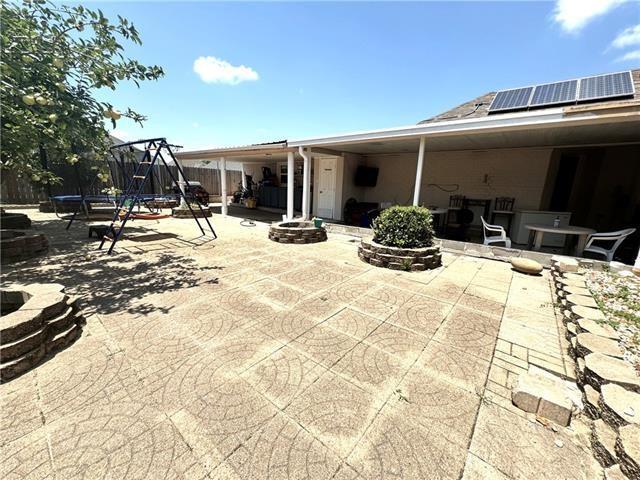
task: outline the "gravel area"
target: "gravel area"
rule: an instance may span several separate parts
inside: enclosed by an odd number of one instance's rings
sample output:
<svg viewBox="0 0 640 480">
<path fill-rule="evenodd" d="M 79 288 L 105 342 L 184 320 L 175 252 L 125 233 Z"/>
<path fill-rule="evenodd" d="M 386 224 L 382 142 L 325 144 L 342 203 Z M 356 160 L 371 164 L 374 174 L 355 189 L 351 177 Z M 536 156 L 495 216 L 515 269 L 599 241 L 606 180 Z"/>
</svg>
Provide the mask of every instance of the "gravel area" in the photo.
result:
<svg viewBox="0 0 640 480">
<path fill-rule="evenodd" d="M 585 271 L 588 286 L 600 308 L 607 317 L 607 323 L 617 330 L 621 338 L 621 345 L 625 352 L 625 358 L 632 363 L 640 373 L 640 279 L 632 275 L 625 275 L 609 272 Z"/>
</svg>

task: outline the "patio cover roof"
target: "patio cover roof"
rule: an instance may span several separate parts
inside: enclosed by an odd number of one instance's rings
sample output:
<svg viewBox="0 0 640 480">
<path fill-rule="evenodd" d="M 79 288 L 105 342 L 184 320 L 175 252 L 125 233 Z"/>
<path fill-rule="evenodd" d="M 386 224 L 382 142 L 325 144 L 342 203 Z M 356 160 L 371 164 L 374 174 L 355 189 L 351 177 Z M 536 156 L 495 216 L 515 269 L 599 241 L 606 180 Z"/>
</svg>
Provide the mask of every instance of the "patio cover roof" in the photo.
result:
<svg viewBox="0 0 640 480">
<path fill-rule="evenodd" d="M 209 159 L 224 157 L 243 162 L 263 161 L 284 161 L 289 151 L 297 152 L 299 147 L 310 147 L 316 152 L 340 154 L 344 152 L 363 154 L 417 152 L 421 136 L 426 138 L 426 151 L 475 150 L 510 148 L 589 146 L 640 143 L 640 100 L 554 108 L 449 121 L 443 121 L 385 129 L 298 139 L 267 144 L 180 152 L 177 156 L 182 161 Z"/>
</svg>

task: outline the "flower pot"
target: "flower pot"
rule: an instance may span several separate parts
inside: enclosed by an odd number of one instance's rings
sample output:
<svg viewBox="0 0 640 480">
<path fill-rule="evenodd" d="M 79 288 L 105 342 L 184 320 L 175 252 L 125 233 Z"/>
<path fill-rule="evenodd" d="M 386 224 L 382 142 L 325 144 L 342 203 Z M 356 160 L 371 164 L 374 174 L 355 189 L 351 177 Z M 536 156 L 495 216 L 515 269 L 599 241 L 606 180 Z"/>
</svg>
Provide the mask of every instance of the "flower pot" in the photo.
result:
<svg viewBox="0 0 640 480">
<path fill-rule="evenodd" d="M 314 225 L 317 229 L 318 228 L 322 227 L 323 223 L 323 219 L 319 218 L 315 218 L 313 219 Z"/>
<path fill-rule="evenodd" d="M 251 209 L 255 209 L 257 205 L 257 199 L 254 197 L 249 197 L 251 198 L 246 198 L 244 202 L 246 207 L 247 208 Z"/>
</svg>

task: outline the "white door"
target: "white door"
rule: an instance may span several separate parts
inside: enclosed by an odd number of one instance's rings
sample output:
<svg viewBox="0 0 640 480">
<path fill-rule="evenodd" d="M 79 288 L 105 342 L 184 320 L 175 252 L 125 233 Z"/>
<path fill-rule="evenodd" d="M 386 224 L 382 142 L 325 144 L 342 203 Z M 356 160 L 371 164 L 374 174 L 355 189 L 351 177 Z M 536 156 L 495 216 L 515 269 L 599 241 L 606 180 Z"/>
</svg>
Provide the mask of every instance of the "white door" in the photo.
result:
<svg viewBox="0 0 640 480">
<path fill-rule="evenodd" d="M 319 165 L 318 200 L 317 213 L 319 217 L 329 219 L 334 218 L 335 201 L 336 179 L 337 162 L 335 158 L 319 158 Z"/>
</svg>

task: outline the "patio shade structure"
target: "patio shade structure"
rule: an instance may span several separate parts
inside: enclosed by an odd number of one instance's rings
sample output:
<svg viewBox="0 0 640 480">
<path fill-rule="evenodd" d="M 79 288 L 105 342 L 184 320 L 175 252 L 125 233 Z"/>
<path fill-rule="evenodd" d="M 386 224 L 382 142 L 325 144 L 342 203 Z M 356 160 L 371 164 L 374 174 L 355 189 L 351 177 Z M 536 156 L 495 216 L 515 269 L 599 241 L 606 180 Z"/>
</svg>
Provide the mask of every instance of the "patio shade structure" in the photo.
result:
<svg viewBox="0 0 640 480">
<path fill-rule="evenodd" d="M 177 157 L 183 165 L 198 163 L 204 160 L 218 160 L 221 176 L 222 205 L 221 210 L 223 215 L 227 215 L 228 211 L 227 198 L 228 194 L 226 182 L 226 164 L 227 160 L 241 163 L 243 187 L 246 188 L 245 167 L 250 164 L 262 164 L 267 160 L 271 162 L 286 162 L 287 168 L 287 202 L 286 215 L 289 220 L 294 219 L 294 183 L 295 163 L 296 159 L 303 159 L 303 167 L 302 218 L 310 218 L 310 207 L 311 149 L 288 147 L 285 141 L 267 144 L 238 147 L 182 152 Z"/>
</svg>

